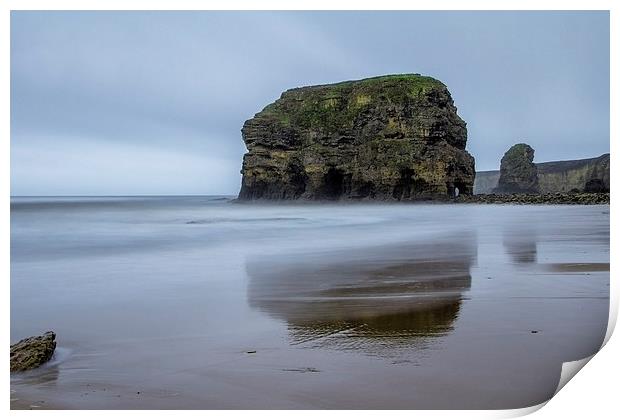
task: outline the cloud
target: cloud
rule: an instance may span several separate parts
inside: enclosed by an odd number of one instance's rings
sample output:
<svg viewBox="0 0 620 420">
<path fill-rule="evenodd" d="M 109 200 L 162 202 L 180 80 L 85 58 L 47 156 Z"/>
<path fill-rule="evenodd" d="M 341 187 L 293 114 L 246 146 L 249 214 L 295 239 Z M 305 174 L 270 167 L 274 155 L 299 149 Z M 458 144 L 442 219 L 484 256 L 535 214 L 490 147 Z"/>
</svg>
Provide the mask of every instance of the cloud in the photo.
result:
<svg viewBox="0 0 620 420">
<path fill-rule="evenodd" d="M 469 129 L 468 149 L 475 155 L 478 169 L 496 169 L 503 152 L 516 141 L 528 141 L 537 151 L 537 160 L 564 159 L 594 156 L 609 151 L 609 12 L 119 12 L 11 12 L 11 130 L 13 194 L 77 194 L 85 190 L 109 194 L 143 190 L 150 193 L 191 192 L 236 194 L 240 179 L 239 169 L 245 148 L 239 132 L 243 122 L 279 96 L 282 91 L 295 86 L 341 81 L 389 73 L 418 72 L 435 76 L 447 84 Z M 114 171 L 114 161 L 133 169 L 131 189 L 118 177 L 102 176 Z M 154 183 L 159 168 L 150 161 L 161 161 L 166 153 L 172 157 L 161 164 L 162 181 Z M 208 183 L 219 176 L 232 177 L 223 184 Z M 130 166 L 125 155 L 136 160 Z"/>
</svg>

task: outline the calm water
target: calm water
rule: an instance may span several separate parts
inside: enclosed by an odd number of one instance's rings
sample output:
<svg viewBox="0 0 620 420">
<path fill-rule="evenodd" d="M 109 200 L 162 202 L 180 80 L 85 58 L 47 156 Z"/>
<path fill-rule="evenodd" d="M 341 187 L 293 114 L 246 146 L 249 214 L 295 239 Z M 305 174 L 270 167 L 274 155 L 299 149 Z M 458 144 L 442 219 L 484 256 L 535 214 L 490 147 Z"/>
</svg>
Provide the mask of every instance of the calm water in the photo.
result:
<svg viewBox="0 0 620 420">
<path fill-rule="evenodd" d="M 598 350 L 606 330 L 609 302 L 609 206 L 373 205 L 245 205 L 231 203 L 228 197 L 99 197 L 91 198 L 12 198 L 11 203 L 11 341 L 54 329 L 59 347 L 52 363 L 29 373 L 10 376 L 13 408 L 269 408 L 517 408 L 540 403 L 554 394 L 563 362 L 583 358 Z"/>
</svg>

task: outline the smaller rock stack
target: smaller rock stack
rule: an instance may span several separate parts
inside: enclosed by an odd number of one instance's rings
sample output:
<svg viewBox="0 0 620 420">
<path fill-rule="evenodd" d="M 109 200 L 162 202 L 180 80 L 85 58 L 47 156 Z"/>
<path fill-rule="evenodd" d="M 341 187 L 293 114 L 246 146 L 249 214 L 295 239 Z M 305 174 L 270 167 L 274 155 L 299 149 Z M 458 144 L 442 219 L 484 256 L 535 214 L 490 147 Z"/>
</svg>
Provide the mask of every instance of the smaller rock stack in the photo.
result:
<svg viewBox="0 0 620 420">
<path fill-rule="evenodd" d="M 538 170 L 536 166 L 533 162 L 534 154 L 534 149 L 530 146 L 524 143 L 520 143 L 514 145 L 506 152 L 501 160 L 500 171 L 500 176 L 497 187 L 495 188 L 494 193 L 499 194 L 537 194 L 541 191 L 539 189 Z"/>
</svg>

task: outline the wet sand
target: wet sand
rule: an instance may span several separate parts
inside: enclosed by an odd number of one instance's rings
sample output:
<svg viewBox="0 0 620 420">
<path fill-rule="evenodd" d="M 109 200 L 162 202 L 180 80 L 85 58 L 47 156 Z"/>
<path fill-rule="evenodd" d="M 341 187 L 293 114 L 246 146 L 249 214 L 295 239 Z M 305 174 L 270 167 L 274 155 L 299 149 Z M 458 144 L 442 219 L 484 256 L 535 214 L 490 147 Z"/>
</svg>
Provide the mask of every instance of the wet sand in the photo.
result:
<svg viewBox="0 0 620 420">
<path fill-rule="evenodd" d="M 22 242 L 12 265 L 12 339 L 52 328 L 58 333 L 59 347 L 55 361 L 35 371 L 11 376 L 11 409 L 128 409 L 263 409 L 296 408 L 460 409 L 519 408 L 540 403 L 554 395 L 563 362 L 583 358 L 598 350 L 606 330 L 609 302 L 609 206 L 563 207 L 451 206 L 361 206 L 300 209 L 253 210 L 234 223 L 237 210 L 220 204 L 207 211 L 193 207 L 157 214 L 151 224 L 161 224 L 161 238 L 173 236 L 174 244 L 149 238 L 146 252 L 91 253 L 58 258 L 58 248 L 43 254 Z M 134 245 L 138 238 L 129 238 L 119 229 L 118 237 Z M 20 251 L 27 251 L 37 263 L 20 259 Z M 126 229 L 129 211 L 118 221 Z M 187 224 L 194 219 L 209 223 Z"/>
</svg>

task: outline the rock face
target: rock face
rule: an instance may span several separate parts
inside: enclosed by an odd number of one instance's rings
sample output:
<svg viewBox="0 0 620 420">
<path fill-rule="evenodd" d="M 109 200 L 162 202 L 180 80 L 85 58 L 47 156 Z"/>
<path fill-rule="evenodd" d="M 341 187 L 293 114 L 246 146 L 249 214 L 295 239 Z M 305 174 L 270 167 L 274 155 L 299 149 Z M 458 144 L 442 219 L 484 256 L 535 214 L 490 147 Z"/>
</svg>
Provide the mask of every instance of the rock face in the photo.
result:
<svg viewBox="0 0 620 420">
<path fill-rule="evenodd" d="M 609 192 L 609 188 L 606 187 L 604 181 L 601 179 L 597 178 L 593 178 L 586 182 L 584 189 L 584 192 L 589 193 L 604 193 Z"/>
<path fill-rule="evenodd" d="M 433 78 L 411 74 L 379 77 L 333 84 L 290 89 L 244 124 L 241 133 L 248 150 L 243 161 L 240 200 L 336 200 L 345 199 L 410 200 L 451 197 L 457 190 L 461 194 L 472 194 L 475 174 L 473 157 L 465 151 L 467 138 L 466 123 L 459 117 L 447 87 Z"/>
<path fill-rule="evenodd" d="M 604 186 L 604 192 L 608 192 L 610 188 L 610 154 L 605 154 L 598 157 L 586 159 L 537 163 L 540 193 L 562 193 L 574 191 L 587 192 L 586 185 L 590 180 L 596 179 L 600 179 Z M 498 184 L 500 173 L 497 171 L 489 171 L 477 172 L 474 185 L 474 194 L 491 194 Z"/>
<path fill-rule="evenodd" d="M 13 372 L 29 370 L 38 367 L 51 359 L 56 347 L 55 336 L 55 332 L 46 332 L 45 334 L 24 339 L 10 346 L 10 371 Z"/>
<path fill-rule="evenodd" d="M 534 150 L 528 144 L 520 143 L 513 146 L 506 152 L 501 160 L 500 171 L 500 175 L 497 187 L 494 192 L 500 194 L 529 193 L 539 193 L 538 171 L 536 166 L 533 162 L 534 154 Z"/>
</svg>

